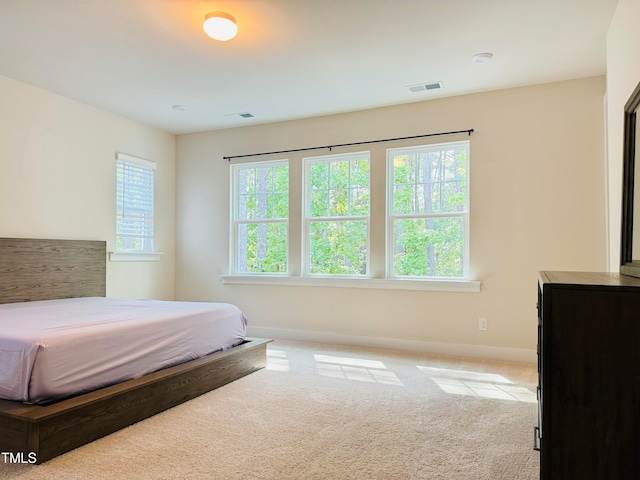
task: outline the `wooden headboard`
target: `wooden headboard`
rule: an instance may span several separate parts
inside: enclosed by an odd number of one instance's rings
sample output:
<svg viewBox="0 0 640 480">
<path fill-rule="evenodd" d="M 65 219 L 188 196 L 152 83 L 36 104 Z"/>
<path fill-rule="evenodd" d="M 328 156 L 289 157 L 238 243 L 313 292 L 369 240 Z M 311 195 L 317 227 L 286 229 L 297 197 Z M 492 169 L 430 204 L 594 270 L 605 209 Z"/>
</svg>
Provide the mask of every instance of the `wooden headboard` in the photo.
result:
<svg viewBox="0 0 640 480">
<path fill-rule="evenodd" d="M 80 297 L 106 297 L 106 241 L 55 240 L 6 238 L 0 238 L 0 304 L 5 303 Z"/>
</svg>

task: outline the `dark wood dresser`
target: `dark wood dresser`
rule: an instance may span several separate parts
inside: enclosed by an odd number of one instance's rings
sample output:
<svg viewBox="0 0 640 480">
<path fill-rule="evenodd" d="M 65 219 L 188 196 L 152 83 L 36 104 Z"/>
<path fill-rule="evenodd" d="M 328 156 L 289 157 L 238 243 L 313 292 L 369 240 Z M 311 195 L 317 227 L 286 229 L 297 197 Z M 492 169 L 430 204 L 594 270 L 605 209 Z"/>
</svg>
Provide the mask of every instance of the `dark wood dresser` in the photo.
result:
<svg viewBox="0 0 640 480">
<path fill-rule="evenodd" d="M 563 272 L 540 272 L 538 286 L 538 425 L 535 429 L 534 441 L 540 452 L 540 479 L 545 480 L 625 480 L 640 479 L 640 279 L 607 273 Z"/>
</svg>

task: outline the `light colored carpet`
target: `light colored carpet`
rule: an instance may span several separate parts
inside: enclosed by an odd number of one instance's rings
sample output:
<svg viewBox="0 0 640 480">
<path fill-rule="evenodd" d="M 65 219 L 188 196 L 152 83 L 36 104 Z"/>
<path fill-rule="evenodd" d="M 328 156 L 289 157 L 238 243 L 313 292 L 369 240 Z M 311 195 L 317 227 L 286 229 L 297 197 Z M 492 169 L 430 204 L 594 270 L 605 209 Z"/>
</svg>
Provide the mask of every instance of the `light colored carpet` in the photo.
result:
<svg viewBox="0 0 640 480">
<path fill-rule="evenodd" d="M 0 479 L 42 480 L 55 479 L 164 479 L 285 480 L 292 479 L 369 480 L 374 479 L 533 480 L 538 478 L 538 453 L 531 448 L 536 414 L 535 391 L 536 376 L 535 365 L 519 364 L 293 342 L 276 341 L 268 346 L 268 367 L 182 405 L 38 466 L 3 464 L 0 457 Z"/>
</svg>

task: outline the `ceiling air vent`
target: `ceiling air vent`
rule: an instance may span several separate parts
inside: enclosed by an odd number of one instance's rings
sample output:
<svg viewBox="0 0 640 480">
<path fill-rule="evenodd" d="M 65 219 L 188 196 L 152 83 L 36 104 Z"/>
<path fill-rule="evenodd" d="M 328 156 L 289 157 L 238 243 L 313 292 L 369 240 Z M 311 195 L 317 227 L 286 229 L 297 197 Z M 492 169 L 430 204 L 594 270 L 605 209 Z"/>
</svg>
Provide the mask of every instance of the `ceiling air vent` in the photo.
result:
<svg viewBox="0 0 640 480">
<path fill-rule="evenodd" d="M 442 82 L 431 82 L 429 83 L 413 85 L 408 86 L 409 91 L 413 93 L 440 89 L 444 87 Z"/>
<path fill-rule="evenodd" d="M 238 113 L 233 113 L 223 115 L 225 116 L 238 116 L 244 118 L 253 118 L 254 116 L 254 115 L 248 112 L 242 112 Z"/>
</svg>

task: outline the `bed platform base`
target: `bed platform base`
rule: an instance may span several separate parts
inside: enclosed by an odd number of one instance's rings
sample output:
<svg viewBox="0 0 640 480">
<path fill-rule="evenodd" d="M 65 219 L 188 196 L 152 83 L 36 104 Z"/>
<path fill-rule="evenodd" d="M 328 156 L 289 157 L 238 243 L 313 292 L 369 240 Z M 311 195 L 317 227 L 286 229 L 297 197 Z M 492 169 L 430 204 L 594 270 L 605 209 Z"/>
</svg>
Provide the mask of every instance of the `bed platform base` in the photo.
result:
<svg viewBox="0 0 640 480">
<path fill-rule="evenodd" d="M 201 395 L 251 373 L 266 366 L 266 345 L 272 340 L 248 338 L 241 345 L 131 380 L 47 405 L 27 405 L 20 402 L 0 400 L 0 452 L 10 452 L 25 459 L 32 459 L 35 452 L 36 463 L 41 463 Z"/>
</svg>

